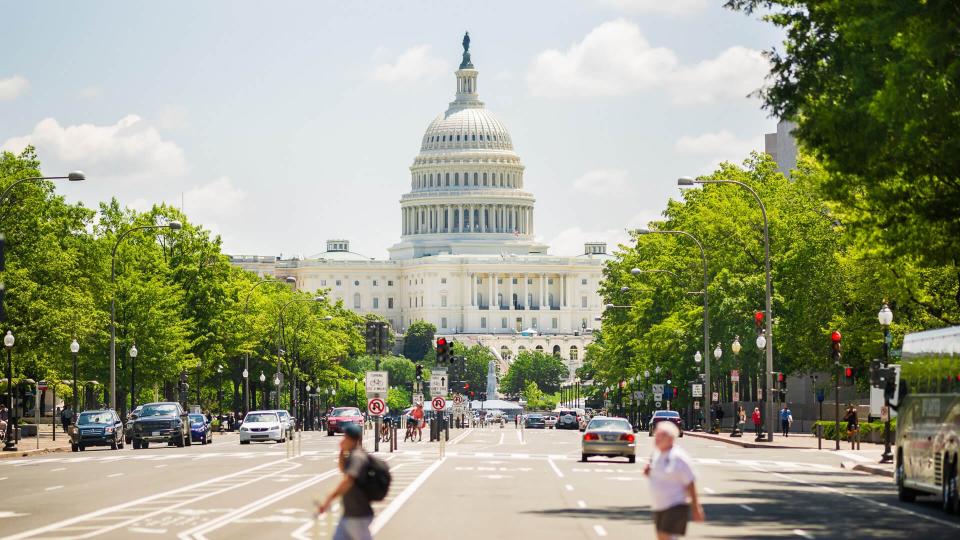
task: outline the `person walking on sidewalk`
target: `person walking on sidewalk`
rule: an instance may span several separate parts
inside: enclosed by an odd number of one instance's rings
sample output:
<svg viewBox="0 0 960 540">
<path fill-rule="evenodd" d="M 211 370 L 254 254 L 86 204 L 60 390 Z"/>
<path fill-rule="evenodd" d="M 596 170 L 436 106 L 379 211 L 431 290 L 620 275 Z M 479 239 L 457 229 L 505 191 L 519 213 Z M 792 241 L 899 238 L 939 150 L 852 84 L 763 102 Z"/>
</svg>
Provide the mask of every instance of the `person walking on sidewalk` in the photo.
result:
<svg viewBox="0 0 960 540">
<path fill-rule="evenodd" d="M 780 418 L 783 436 L 788 438 L 791 424 L 793 420 L 791 411 L 785 403 L 780 413 Z"/>
<path fill-rule="evenodd" d="M 858 450 L 860 449 L 858 416 L 857 409 L 854 405 L 849 405 L 843 419 L 847 425 L 847 429 L 848 439 L 851 445 L 851 450 Z"/>
<path fill-rule="evenodd" d="M 671 422 L 661 422 L 656 425 L 654 444 L 655 450 L 643 473 L 650 481 L 651 504 L 652 514 L 658 540 L 668 540 L 685 534 L 689 519 L 699 522 L 704 521 L 704 513 L 698 499 L 695 482 L 695 477 L 690 458 L 687 453 L 674 444 L 679 434 L 679 428 Z"/>
<path fill-rule="evenodd" d="M 762 422 L 762 418 L 759 407 L 755 407 L 755 408 L 752 414 L 752 421 L 754 425 L 756 437 L 757 439 L 761 438 L 762 434 L 761 429 Z"/>
<path fill-rule="evenodd" d="M 343 429 L 344 436 L 340 444 L 339 467 L 343 474 L 341 481 L 318 507 L 318 514 L 325 513 L 337 497 L 342 497 L 343 515 L 333 535 L 333 540 L 372 540 L 370 529 L 374 514 L 371 506 L 371 502 L 360 484 L 370 465 L 370 457 L 361 446 L 362 428 L 354 424 L 346 424 Z"/>
<path fill-rule="evenodd" d="M 60 419 L 62 426 L 63 431 L 67 432 L 69 427 L 72 422 L 74 412 L 73 411 L 70 405 L 66 405 L 60 412 Z"/>
</svg>

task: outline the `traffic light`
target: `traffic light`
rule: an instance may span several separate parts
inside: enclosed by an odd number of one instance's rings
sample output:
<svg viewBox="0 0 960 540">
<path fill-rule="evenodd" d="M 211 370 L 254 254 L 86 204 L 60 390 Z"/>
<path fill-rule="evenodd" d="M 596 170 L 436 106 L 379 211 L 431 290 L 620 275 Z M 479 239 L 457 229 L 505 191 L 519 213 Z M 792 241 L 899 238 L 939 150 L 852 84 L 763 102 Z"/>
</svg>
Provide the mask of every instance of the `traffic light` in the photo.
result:
<svg viewBox="0 0 960 540">
<path fill-rule="evenodd" d="M 835 363 L 839 365 L 840 360 L 842 356 L 841 351 L 841 341 L 842 337 L 839 331 L 833 331 L 831 334 L 831 342 L 832 356 Z"/>
<path fill-rule="evenodd" d="M 379 352 L 379 328 L 376 321 L 367 321 L 365 328 L 365 335 L 366 353 L 372 355 L 377 355 Z"/>
<path fill-rule="evenodd" d="M 480 399 L 481 401 L 485 401 L 487 400 L 487 396 L 486 392 L 481 392 L 480 395 Z"/>
<path fill-rule="evenodd" d="M 853 367 L 849 366 L 845 366 L 843 369 L 844 383 L 845 386 L 854 386 L 854 371 Z"/>
<path fill-rule="evenodd" d="M 423 368 L 422 364 L 417 364 L 416 367 L 416 380 L 418 381 L 422 381 L 423 379 Z"/>
<path fill-rule="evenodd" d="M 879 360 L 875 359 L 870 362 L 870 386 L 876 388 L 884 388 L 883 377 L 883 369 Z"/>
<path fill-rule="evenodd" d="M 437 365 L 447 365 L 450 361 L 450 345 L 446 338 L 440 336 L 436 341 Z"/>
<path fill-rule="evenodd" d="M 389 353 L 390 349 L 389 343 L 390 331 L 389 323 L 382 321 L 378 321 L 378 353 L 382 355 Z"/>
</svg>

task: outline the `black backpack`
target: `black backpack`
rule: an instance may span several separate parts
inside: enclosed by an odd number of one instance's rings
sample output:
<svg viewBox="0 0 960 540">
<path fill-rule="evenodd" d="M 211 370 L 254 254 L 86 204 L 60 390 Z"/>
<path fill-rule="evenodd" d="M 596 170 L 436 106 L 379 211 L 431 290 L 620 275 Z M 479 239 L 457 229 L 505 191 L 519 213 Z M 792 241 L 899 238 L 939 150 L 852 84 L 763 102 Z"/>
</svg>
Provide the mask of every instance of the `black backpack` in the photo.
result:
<svg viewBox="0 0 960 540">
<path fill-rule="evenodd" d="M 368 455 L 369 461 L 365 474 L 360 486 L 364 493 L 370 501 L 381 501 L 387 496 L 392 478 L 388 466 L 384 461 L 373 456 Z"/>
</svg>

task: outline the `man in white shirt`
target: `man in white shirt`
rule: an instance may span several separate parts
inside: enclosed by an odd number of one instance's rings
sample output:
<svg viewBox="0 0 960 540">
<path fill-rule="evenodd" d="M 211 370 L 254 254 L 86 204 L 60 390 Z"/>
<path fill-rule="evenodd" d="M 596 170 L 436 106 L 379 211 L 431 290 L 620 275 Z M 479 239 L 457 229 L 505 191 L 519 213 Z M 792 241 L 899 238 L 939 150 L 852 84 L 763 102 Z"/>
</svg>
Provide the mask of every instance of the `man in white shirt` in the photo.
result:
<svg viewBox="0 0 960 540">
<path fill-rule="evenodd" d="M 669 540 L 685 534 L 687 523 L 690 517 L 699 522 L 704 520 L 703 510 L 698 500 L 695 484 L 695 476 L 688 454 L 673 444 L 679 435 L 679 428 L 671 422 L 659 422 L 656 427 L 654 443 L 656 449 L 644 472 L 650 481 L 653 517 L 658 540 Z"/>
</svg>

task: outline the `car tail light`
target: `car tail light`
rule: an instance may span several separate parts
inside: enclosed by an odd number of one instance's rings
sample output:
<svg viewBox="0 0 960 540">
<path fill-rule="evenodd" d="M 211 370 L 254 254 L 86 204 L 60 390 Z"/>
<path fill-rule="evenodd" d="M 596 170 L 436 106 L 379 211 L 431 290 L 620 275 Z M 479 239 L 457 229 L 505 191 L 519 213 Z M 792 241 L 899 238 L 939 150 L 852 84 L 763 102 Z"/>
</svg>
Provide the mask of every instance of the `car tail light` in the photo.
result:
<svg viewBox="0 0 960 540">
<path fill-rule="evenodd" d="M 636 437 L 632 434 L 623 434 L 620 436 L 620 440 L 630 442 L 634 442 Z"/>
<path fill-rule="evenodd" d="M 583 440 L 586 441 L 594 441 L 599 440 L 599 436 L 595 433 L 588 433 L 583 436 Z"/>
</svg>

